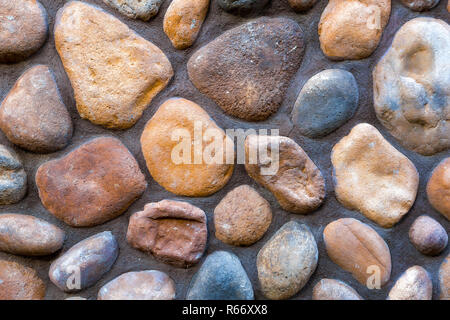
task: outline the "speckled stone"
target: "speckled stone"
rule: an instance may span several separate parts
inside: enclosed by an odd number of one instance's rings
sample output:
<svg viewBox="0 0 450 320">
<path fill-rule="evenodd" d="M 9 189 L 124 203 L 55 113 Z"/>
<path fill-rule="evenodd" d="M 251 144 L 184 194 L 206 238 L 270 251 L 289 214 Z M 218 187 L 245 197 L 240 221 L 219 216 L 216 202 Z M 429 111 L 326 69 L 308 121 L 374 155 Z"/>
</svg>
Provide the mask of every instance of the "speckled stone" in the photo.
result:
<svg viewBox="0 0 450 320">
<path fill-rule="evenodd" d="M 313 291 L 312 300 L 364 300 L 354 289 L 345 283 L 339 280 L 331 279 L 322 279 L 314 286 Z"/>
<path fill-rule="evenodd" d="M 45 296 L 46 288 L 45 284 L 38 276 L 35 270 L 29 268 L 17 263 L 3 260 L 0 260 L 0 300 L 43 300 Z"/>
<path fill-rule="evenodd" d="M 426 255 L 434 256 L 439 254 L 446 248 L 448 241 L 448 236 L 446 231 L 441 224 L 432 218 L 428 216 L 422 215 L 415 220 L 411 227 L 409 231 L 409 236 L 411 243 L 415 246 L 417 250 Z"/>
<path fill-rule="evenodd" d="M 450 300 L 450 253 L 443 261 L 439 269 L 438 278 L 439 276 L 439 283 L 440 299 L 443 300 Z"/>
<path fill-rule="evenodd" d="M 432 283 L 427 271 L 420 266 L 414 266 L 407 269 L 400 277 L 396 282 L 390 291 L 388 295 L 388 300 L 432 300 Z"/>
<path fill-rule="evenodd" d="M 104 3 L 110 6 L 129 18 L 134 19 L 139 19 L 145 21 L 147 21 L 157 14 L 161 5 L 164 0 L 103 0 Z"/>
<path fill-rule="evenodd" d="M 27 175 L 20 160 L 16 154 L 2 145 L 0 145 L 0 205 L 4 205 L 17 203 L 25 196 L 27 189 Z"/>
<path fill-rule="evenodd" d="M 252 12 L 258 12 L 266 6 L 270 0 L 217 0 L 219 7 L 228 12 L 234 14 L 243 16 L 248 14 Z"/>
</svg>

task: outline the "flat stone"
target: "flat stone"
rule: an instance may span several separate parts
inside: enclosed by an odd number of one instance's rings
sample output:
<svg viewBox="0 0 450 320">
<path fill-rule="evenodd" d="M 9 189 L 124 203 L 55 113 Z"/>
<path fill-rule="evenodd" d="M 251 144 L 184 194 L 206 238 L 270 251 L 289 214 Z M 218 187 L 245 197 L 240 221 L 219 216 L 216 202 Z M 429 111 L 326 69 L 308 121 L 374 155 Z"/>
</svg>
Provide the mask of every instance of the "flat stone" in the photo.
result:
<svg viewBox="0 0 450 320">
<path fill-rule="evenodd" d="M 73 130 L 72 121 L 68 111 L 62 100 L 53 74 L 47 66 L 39 65 L 29 69 L 19 78 L 14 86 L 3 101 L 0 107 L 0 128 L 11 142 L 29 151 L 41 153 L 53 152 L 63 148 L 68 144 L 72 136 Z"/>
<path fill-rule="evenodd" d="M 294 10 L 296 12 L 302 12 L 306 11 L 310 9 L 314 6 L 317 1 L 318 0 L 288 0 L 289 4 Z"/>
<path fill-rule="evenodd" d="M 450 87 L 450 79 L 444 71 L 450 69 L 450 26 L 442 20 L 431 18 L 417 18 L 409 21 L 402 26 L 396 34 L 391 46 L 376 66 L 373 72 L 374 94 L 374 106 L 377 117 L 386 128 L 399 142 L 404 147 L 424 155 L 431 155 L 450 149 L 450 122 L 447 117 L 450 112 L 450 93 L 442 89 Z"/>
<path fill-rule="evenodd" d="M 339 280 L 329 279 L 322 279 L 314 286 L 313 291 L 312 300 L 364 300 L 354 289 L 345 283 Z"/>
<path fill-rule="evenodd" d="M 140 139 L 142 151 L 149 171 L 155 181 L 170 192 L 178 195 L 196 197 L 209 196 L 224 187 L 231 177 L 234 167 L 234 143 L 200 106 L 191 101 L 181 98 L 172 98 L 165 101 L 146 125 Z M 213 134 L 214 138 L 210 144 L 203 143 L 201 139 L 208 134 Z M 223 147 L 219 150 L 208 148 L 209 145 L 214 146 L 215 141 L 222 141 Z M 196 136 L 201 134 L 200 139 Z"/>
<path fill-rule="evenodd" d="M 440 254 L 446 247 L 448 243 L 448 236 L 446 231 L 441 224 L 432 218 L 428 216 L 422 215 L 415 220 L 411 227 L 409 231 L 409 236 L 411 243 L 415 246 L 417 250 L 426 255 L 434 256 Z"/>
<path fill-rule="evenodd" d="M 387 300 L 432 300 L 432 283 L 427 271 L 423 268 L 419 266 L 414 266 L 407 269 L 400 277 L 396 282 L 393 287 L 390 291 Z"/>
<path fill-rule="evenodd" d="M 441 0 L 401 0 L 401 1 L 405 6 L 414 11 L 424 11 L 429 10 L 436 6 L 439 2 Z"/>
<path fill-rule="evenodd" d="M 372 285 L 376 286 L 376 276 L 378 273 L 380 287 L 386 284 L 390 278 L 391 270 L 391 257 L 389 248 L 381 236 L 370 226 L 352 218 L 343 218 L 332 222 L 325 227 L 323 234 L 325 245 L 329 258 L 344 270 L 350 272 L 356 280 L 365 286 Z M 376 275 L 373 280 L 375 280 L 372 284 L 372 275 Z"/>
<path fill-rule="evenodd" d="M 49 278 L 58 288 L 66 292 L 76 292 L 92 286 L 106 274 L 111 268 L 118 256 L 119 250 L 118 243 L 113 235 L 109 230 L 92 236 L 76 244 L 51 264 L 49 272 Z"/>
<path fill-rule="evenodd" d="M 4 205 L 17 203 L 25 196 L 27 189 L 27 175 L 20 160 L 16 154 L 2 145 L 0 145 L 0 205 Z"/>
<path fill-rule="evenodd" d="M 176 289 L 175 284 L 171 278 L 165 273 L 155 270 L 145 270 L 147 271 L 133 272 L 128 272 L 123 274 L 104 285 L 99 291 L 97 300 L 171 300 L 175 299 L 175 295 Z"/>
<path fill-rule="evenodd" d="M 330 69 L 321 72 L 309 79 L 303 87 L 295 103 L 292 114 L 292 118 L 294 125 L 298 127 L 299 131 L 304 135 L 311 138 L 315 138 L 324 136 L 336 130 L 350 119 L 354 114 L 358 106 L 359 97 L 358 86 L 354 76 L 348 71 L 337 69 Z"/>
<path fill-rule="evenodd" d="M 200 92 L 210 98 L 229 115 L 249 121 L 257 121 L 264 120 L 277 111 L 281 104 L 290 81 L 300 66 L 302 60 L 304 49 L 303 33 L 300 27 L 295 21 L 285 18 L 268 18 L 264 17 L 249 22 L 227 31 L 194 53 L 188 62 L 187 68 L 190 79 Z"/>
<path fill-rule="evenodd" d="M 244 16 L 253 12 L 257 12 L 261 10 L 268 4 L 269 0 L 238 0 L 240 1 L 232 0 L 217 0 L 219 7 L 225 11 L 232 14 Z"/>
<path fill-rule="evenodd" d="M 168 8 L 164 17 L 163 25 L 164 31 L 171 41 L 173 46 L 177 49 L 185 49 L 191 46 L 195 41 L 198 35 L 209 8 L 209 0 L 196 0 L 188 2 L 184 0 L 173 0 Z"/>
<path fill-rule="evenodd" d="M 100 224 L 115 218 L 120 215 L 145 191 L 147 184 L 138 164 L 133 156 L 123 144 L 118 139 L 110 137 L 99 137 L 85 143 L 78 147 L 61 158 L 49 161 L 41 165 L 36 172 L 36 184 L 38 188 L 40 198 L 44 207 L 59 219 L 71 226 L 78 227 L 88 227 Z"/>
<path fill-rule="evenodd" d="M 450 220 L 450 157 L 446 157 L 448 158 L 443 159 L 439 164 L 433 171 L 427 185 L 427 196 L 429 201 L 434 208 L 449 220 Z"/>
<path fill-rule="evenodd" d="M 145 205 L 144 210 L 136 213 L 131 216 L 127 234 L 127 240 L 130 245 L 135 248 L 153 255 L 156 259 L 175 266 L 184 268 L 189 267 L 197 263 L 202 256 L 205 250 L 208 233 L 207 231 L 206 216 L 203 210 L 186 202 L 167 200 L 162 201 Z"/>
<path fill-rule="evenodd" d="M 125 129 L 134 125 L 155 96 L 166 87 L 173 75 L 173 71 L 170 62 L 161 50 L 155 45 L 141 37 L 118 19 L 95 6 L 77 1 L 71 1 L 58 11 L 55 24 L 55 46 L 74 90 L 77 109 L 81 117 L 90 121 L 95 124 L 114 129 Z"/>
<path fill-rule="evenodd" d="M 252 285 L 238 257 L 232 253 L 224 251 L 216 251 L 207 257 L 199 270 L 194 276 L 191 282 L 186 298 L 188 300 L 254 300 L 254 295 Z"/>
<path fill-rule="evenodd" d="M 413 163 L 405 156 L 393 147 L 380 133 L 376 128 L 369 124 L 363 123 L 355 126 L 347 136 L 343 138 L 333 147 L 331 157 L 336 196 L 340 203 L 349 209 L 356 210 L 383 227 L 389 228 L 396 224 L 411 208 L 415 200 L 418 188 L 419 175 Z"/>
<path fill-rule="evenodd" d="M 122 14 L 132 19 L 139 19 L 145 21 L 149 20 L 157 14 L 161 5 L 164 0 L 103 0 L 104 3 L 119 11 Z"/>
<path fill-rule="evenodd" d="M 439 275 L 438 273 L 439 279 L 440 299 L 443 300 L 450 300 L 450 253 L 444 260 L 441 265 L 439 269 Z"/>
<path fill-rule="evenodd" d="M 43 300 L 45 296 L 46 288 L 45 284 L 38 276 L 35 270 L 17 263 L 10 261 L 0 260 L 0 300 Z"/>
<path fill-rule="evenodd" d="M 242 185 L 229 192 L 220 202 L 214 210 L 214 216 L 215 236 L 223 242 L 231 245 L 242 246 L 249 246 L 261 239 L 269 227 L 272 220 L 272 214 L 270 204 L 252 188 L 247 185 Z"/>
<path fill-rule="evenodd" d="M 318 249 L 314 237 L 306 225 L 291 221 L 281 227 L 260 250 L 257 256 L 257 266 L 258 276 L 262 292 L 266 298 L 274 300 L 288 299 L 298 293 L 306 284 L 316 268 L 318 260 Z"/>
<path fill-rule="evenodd" d="M 60 249 L 63 245 L 65 238 L 65 234 L 63 230 L 41 219 L 29 215 L 17 214 L 0 214 L 0 251 L 8 252 L 12 254 L 30 256 L 39 256 L 52 254 Z"/>
<path fill-rule="evenodd" d="M 321 17 L 318 28 L 320 44 L 323 53 L 329 58 L 335 60 L 362 59 L 370 56 L 377 47 L 380 41 L 383 31 L 389 20 L 391 9 L 391 0 L 358 0 L 354 1 L 340 0 L 330 0 Z"/>
<path fill-rule="evenodd" d="M 33 0 L 0 0 L 0 63 L 15 63 L 26 59 L 40 49 L 46 41 L 48 34 L 48 20 L 46 11 L 39 1 Z"/>
<path fill-rule="evenodd" d="M 245 150 L 246 160 L 245 167 L 248 174 L 257 182 L 272 192 L 283 209 L 290 212 L 300 214 L 306 214 L 317 209 L 322 203 L 325 197 L 325 181 L 320 171 L 300 146 L 293 140 L 287 137 L 281 136 L 265 136 L 249 135 L 245 141 Z M 253 159 L 253 155 L 260 154 L 261 150 L 267 151 L 269 155 L 273 152 L 272 158 L 264 159 L 260 157 Z M 275 158 L 278 150 L 278 159 Z M 274 168 L 266 171 L 263 169 Z"/>
</svg>

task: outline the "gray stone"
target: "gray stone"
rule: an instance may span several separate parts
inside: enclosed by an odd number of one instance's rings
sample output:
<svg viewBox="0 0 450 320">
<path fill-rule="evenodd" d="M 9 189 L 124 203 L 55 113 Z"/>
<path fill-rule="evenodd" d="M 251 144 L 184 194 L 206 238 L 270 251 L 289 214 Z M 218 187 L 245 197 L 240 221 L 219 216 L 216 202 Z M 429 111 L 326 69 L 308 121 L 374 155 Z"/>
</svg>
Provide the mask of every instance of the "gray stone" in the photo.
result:
<svg viewBox="0 0 450 320">
<path fill-rule="evenodd" d="M 164 0 L 103 0 L 104 3 L 114 8 L 124 15 L 130 18 L 135 19 L 139 19 L 145 21 L 147 21 L 157 14 L 161 5 Z"/>
<path fill-rule="evenodd" d="M 13 204 L 18 202 L 25 196 L 27 188 L 27 176 L 22 164 L 16 154 L 9 150 L 4 146 L 0 144 L 0 205 Z"/>
<path fill-rule="evenodd" d="M 224 10 L 230 13 L 240 15 L 245 15 L 260 10 L 266 6 L 269 0 L 217 0 L 220 7 Z"/>
<path fill-rule="evenodd" d="M 436 6 L 439 2 L 441 0 L 401 0 L 401 1 L 405 6 L 414 11 L 424 11 L 429 10 Z"/>
</svg>

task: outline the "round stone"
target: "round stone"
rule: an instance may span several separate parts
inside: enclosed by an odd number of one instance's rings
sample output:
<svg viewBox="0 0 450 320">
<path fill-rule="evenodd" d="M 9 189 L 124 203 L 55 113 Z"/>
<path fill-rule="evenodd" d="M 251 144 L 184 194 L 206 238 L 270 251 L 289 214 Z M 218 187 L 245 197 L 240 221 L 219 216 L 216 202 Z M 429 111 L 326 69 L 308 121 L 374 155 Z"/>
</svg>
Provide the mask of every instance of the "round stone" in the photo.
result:
<svg viewBox="0 0 450 320">
<path fill-rule="evenodd" d="M 424 11 L 429 10 L 436 6 L 440 1 L 441 0 L 401 0 L 401 1 L 405 6 L 414 11 Z"/>
<path fill-rule="evenodd" d="M 450 220 L 450 157 L 446 157 L 448 158 L 443 159 L 439 164 L 433 171 L 427 185 L 427 193 L 428 199 L 432 206 L 449 220 Z"/>
<path fill-rule="evenodd" d="M 310 9 L 314 6 L 317 1 L 318 0 L 288 0 L 289 4 L 294 10 L 296 12 L 302 12 L 306 11 Z"/>
<path fill-rule="evenodd" d="M 341 281 L 332 279 L 322 279 L 314 286 L 313 291 L 312 300 L 364 300 L 354 289 L 345 283 Z"/>
<path fill-rule="evenodd" d="M 393 287 L 390 291 L 387 300 L 432 300 L 432 283 L 427 271 L 423 268 L 419 266 L 414 266 L 407 269 L 400 277 L 396 282 Z"/>
<path fill-rule="evenodd" d="M 104 3 L 119 11 L 122 14 L 132 19 L 139 19 L 145 21 L 149 20 L 158 13 L 160 7 L 163 1 L 164 0 L 103 0 Z"/>
<path fill-rule="evenodd" d="M 228 12 L 233 14 L 242 15 L 240 16 L 246 15 L 252 12 L 256 12 L 262 9 L 268 4 L 269 0 L 217 0 L 219 7 Z"/>
<path fill-rule="evenodd" d="M 409 231 L 409 236 L 411 243 L 415 246 L 417 250 L 426 255 L 434 256 L 439 254 L 446 248 L 448 241 L 448 236 L 446 230 L 437 221 L 432 218 L 428 216 L 422 215 L 415 220 L 411 227 Z"/>
<path fill-rule="evenodd" d="M 3 260 L 0 260 L 0 300 L 43 300 L 45 296 L 46 288 L 45 284 L 38 276 L 35 270 L 29 268 L 17 263 Z"/>
<path fill-rule="evenodd" d="M 0 205 L 4 205 L 17 203 L 25 196 L 27 189 L 27 175 L 20 160 L 16 154 L 2 145 L 0 145 Z"/>
</svg>

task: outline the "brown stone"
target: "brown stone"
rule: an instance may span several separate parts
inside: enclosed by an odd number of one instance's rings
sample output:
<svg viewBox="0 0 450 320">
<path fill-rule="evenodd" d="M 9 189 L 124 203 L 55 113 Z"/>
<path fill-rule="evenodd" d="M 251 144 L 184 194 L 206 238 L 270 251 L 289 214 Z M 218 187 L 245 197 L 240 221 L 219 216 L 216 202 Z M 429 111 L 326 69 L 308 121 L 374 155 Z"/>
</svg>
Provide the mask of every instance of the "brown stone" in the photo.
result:
<svg viewBox="0 0 450 320">
<path fill-rule="evenodd" d="M 71 1 L 58 11 L 55 24 L 55 45 L 73 87 L 78 111 L 81 117 L 94 123 L 108 128 L 125 129 L 134 125 L 155 96 L 164 89 L 174 74 L 170 62 L 161 50 L 155 45 L 141 37 L 118 19 L 93 5 L 77 1 Z"/>
<path fill-rule="evenodd" d="M 368 225 L 352 218 L 343 218 L 330 223 L 325 228 L 323 234 L 325 244 L 328 255 L 332 261 L 338 265 L 343 269 L 351 273 L 355 279 L 365 286 L 372 285 L 376 286 L 377 273 L 379 276 L 380 286 L 386 284 L 390 277 L 391 269 L 391 257 L 389 248 L 386 243 L 376 231 Z M 372 281 L 371 275 L 374 275 L 374 284 Z"/>
<path fill-rule="evenodd" d="M 411 243 L 415 246 L 417 250 L 426 255 L 431 255 L 429 256 L 437 255 L 443 251 L 446 247 L 448 242 L 448 236 L 446 231 L 439 222 L 428 216 L 422 215 L 415 220 L 411 227 L 409 231 L 409 236 Z"/>
<path fill-rule="evenodd" d="M 439 279 L 440 299 L 443 300 L 450 300 L 450 255 L 447 255 L 447 256 L 442 263 L 439 269 Z"/>
<path fill-rule="evenodd" d="M 40 49 L 47 39 L 48 31 L 47 12 L 40 2 L 35 0 L 0 0 L 0 63 L 14 63 L 26 59 Z"/>
<path fill-rule="evenodd" d="M 363 123 L 355 126 L 347 136 L 343 138 L 333 147 L 331 157 L 335 187 L 335 194 L 340 203 L 352 210 L 357 210 L 381 226 L 387 228 L 392 227 L 409 211 L 415 200 L 418 188 L 419 175 L 413 163 L 405 156 L 393 147 L 380 133 L 374 126 Z"/>
<path fill-rule="evenodd" d="M 191 101 L 181 98 L 171 98 L 164 102 L 146 125 L 141 137 L 141 147 L 148 168 L 154 180 L 170 192 L 179 195 L 195 197 L 211 195 L 221 189 L 231 177 L 234 166 L 234 143 L 200 106 Z M 223 148 L 217 152 L 214 148 L 212 151 L 207 147 L 218 141 L 222 141 Z M 208 145 L 204 139 L 208 133 L 212 133 L 214 137 Z M 211 155 L 211 159 L 205 159 L 205 155 Z M 198 138 L 195 130 L 198 125 Z M 194 146 L 197 142 L 200 147 Z M 182 134 L 178 137 L 177 132 Z"/>
<path fill-rule="evenodd" d="M 296 12 L 302 12 L 306 11 L 310 9 L 314 6 L 317 1 L 318 0 L 288 0 L 289 4 L 294 10 Z"/>
<path fill-rule="evenodd" d="M 266 232 L 272 220 L 272 213 L 269 203 L 252 188 L 247 185 L 242 185 L 229 192 L 220 202 L 214 210 L 214 214 L 215 236 L 223 242 L 231 245 L 242 246 L 248 246 L 258 241 Z"/>
<path fill-rule="evenodd" d="M 401 0 L 401 1 L 405 6 L 414 11 L 424 11 L 429 10 L 436 6 L 439 2 L 441 0 Z"/>
<path fill-rule="evenodd" d="M 73 128 L 71 119 L 66 107 L 63 103 L 56 83 L 53 74 L 47 66 L 39 65 L 29 69 L 19 78 L 14 86 L 3 101 L 0 107 L 0 127 L 10 141 L 23 148 L 30 151 L 43 153 L 56 151 L 65 147 L 69 142 L 72 136 Z"/>
<path fill-rule="evenodd" d="M 39 278 L 34 270 L 17 263 L 3 260 L 0 260 L 0 300 L 44 300 L 46 288 L 43 281 Z"/>
<path fill-rule="evenodd" d="M 330 0 L 321 17 L 318 30 L 320 38 L 321 49 L 327 57 L 334 60 L 355 59 L 362 59 L 370 56 L 377 47 L 381 38 L 384 29 L 388 22 L 391 10 L 391 0 Z"/>
<path fill-rule="evenodd" d="M 143 211 L 137 212 L 131 216 L 127 234 L 127 240 L 130 245 L 135 248 L 153 255 L 156 259 L 175 266 L 184 268 L 189 267 L 195 264 L 199 261 L 205 250 L 208 232 L 207 231 L 206 216 L 203 210 L 188 203 L 184 202 L 169 200 L 163 200 L 157 203 L 150 203 L 145 206 Z"/>
<path fill-rule="evenodd" d="M 87 227 L 97 225 L 113 219 L 123 213 L 145 190 L 147 186 L 145 178 L 132 154 L 128 150 L 118 139 L 110 137 L 99 137 L 85 143 L 61 158 L 47 162 L 39 167 L 36 174 L 36 182 L 41 200 L 45 208 L 64 222 L 75 227 Z"/>
<path fill-rule="evenodd" d="M 443 159 L 439 164 L 433 171 L 427 185 L 427 193 L 428 199 L 432 206 L 450 221 L 450 157 L 446 157 L 448 158 Z"/>
<path fill-rule="evenodd" d="M 245 151 L 246 159 L 245 168 L 250 177 L 272 192 L 283 209 L 293 213 L 306 214 L 318 208 L 322 203 L 325 197 L 325 181 L 320 171 L 314 163 L 297 143 L 288 137 L 280 136 L 265 136 L 249 135 L 245 141 Z M 257 162 L 255 155 L 261 155 L 261 150 L 266 151 L 269 156 L 269 160 L 259 156 Z M 262 171 L 271 167 L 274 168 L 265 172 Z M 276 156 L 278 148 L 279 160 Z"/>
<path fill-rule="evenodd" d="M 354 289 L 345 283 L 341 281 L 332 279 L 322 279 L 314 286 L 313 291 L 312 300 L 364 300 Z"/>
<path fill-rule="evenodd" d="M 209 8 L 209 0 L 195 0 L 191 1 L 181 0 L 172 0 L 169 7 L 165 13 L 163 25 L 164 31 L 171 41 L 173 46 L 177 49 L 185 49 L 191 46 L 195 42 Z"/>
<path fill-rule="evenodd" d="M 407 269 L 400 277 L 396 282 L 393 287 L 390 291 L 387 300 L 432 300 L 432 283 L 427 271 L 423 268 L 419 266 L 414 266 Z"/>
<path fill-rule="evenodd" d="M 65 237 L 64 231 L 57 227 L 41 219 L 29 215 L 17 214 L 0 214 L 0 251 L 4 251 L 13 254 L 31 256 L 35 256 L 48 255 L 53 253 L 60 249 L 63 245 Z"/>
</svg>

